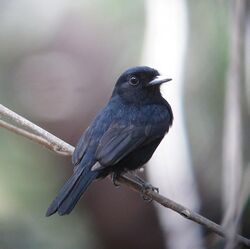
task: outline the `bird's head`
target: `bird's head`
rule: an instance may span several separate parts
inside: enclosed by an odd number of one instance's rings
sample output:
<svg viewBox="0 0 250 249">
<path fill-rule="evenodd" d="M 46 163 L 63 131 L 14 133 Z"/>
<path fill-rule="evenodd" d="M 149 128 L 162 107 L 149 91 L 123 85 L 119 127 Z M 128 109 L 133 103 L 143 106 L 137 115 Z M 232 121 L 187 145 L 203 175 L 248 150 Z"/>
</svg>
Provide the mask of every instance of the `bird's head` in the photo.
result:
<svg viewBox="0 0 250 249">
<path fill-rule="evenodd" d="M 119 77 L 116 83 L 112 96 L 118 95 L 128 102 L 137 102 L 147 100 L 149 101 L 155 98 L 161 97 L 160 90 L 160 85 L 171 80 L 170 78 L 166 78 L 160 75 L 158 71 L 152 68 L 144 66 L 134 67 L 127 70 Z"/>
</svg>

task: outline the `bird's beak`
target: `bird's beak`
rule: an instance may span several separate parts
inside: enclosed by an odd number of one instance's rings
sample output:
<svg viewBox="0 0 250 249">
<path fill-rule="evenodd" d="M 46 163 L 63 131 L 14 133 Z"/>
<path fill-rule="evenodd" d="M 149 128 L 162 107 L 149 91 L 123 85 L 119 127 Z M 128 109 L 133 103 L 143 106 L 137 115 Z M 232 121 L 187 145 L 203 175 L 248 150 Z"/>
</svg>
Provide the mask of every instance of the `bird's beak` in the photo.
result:
<svg viewBox="0 0 250 249">
<path fill-rule="evenodd" d="M 160 76 L 156 76 L 153 80 L 148 83 L 148 86 L 158 85 L 172 80 L 171 78 L 167 78 L 163 76 L 159 75 Z"/>
</svg>

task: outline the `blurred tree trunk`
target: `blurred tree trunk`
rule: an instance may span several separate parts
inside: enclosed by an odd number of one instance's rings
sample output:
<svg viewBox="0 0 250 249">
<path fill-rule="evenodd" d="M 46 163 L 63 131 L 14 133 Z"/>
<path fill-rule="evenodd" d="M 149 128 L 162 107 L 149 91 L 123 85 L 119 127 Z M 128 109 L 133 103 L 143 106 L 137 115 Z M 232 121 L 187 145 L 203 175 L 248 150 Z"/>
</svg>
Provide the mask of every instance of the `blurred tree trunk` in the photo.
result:
<svg viewBox="0 0 250 249">
<path fill-rule="evenodd" d="M 162 89 L 163 96 L 167 99 L 172 107 L 174 115 L 174 122 L 173 126 L 157 150 L 150 163 L 150 167 L 148 167 L 150 180 L 155 186 L 159 187 L 162 194 L 185 205 L 194 210 L 198 210 L 200 205 L 195 182 L 193 176 L 188 144 L 185 126 L 183 104 L 182 106 L 183 97 L 182 93 L 183 89 L 183 62 L 185 57 L 186 43 L 188 30 L 187 23 L 187 13 L 186 2 L 183 0 L 157 0 L 159 1 L 148 0 L 146 8 L 146 21 L 147 21 L 143 59 L 143 63 L 155 67 L 168 77 L 174 80 Z M 203 248 L 202 243 L 200 228 L 172 212 L 158 208 L 161 223 L 165 236 L 165 245 L 172 249 L 195 248 Z"/>
<path fill-rule="evenodd" d="M 241 202 L 240 198 L 242 183 L 243 161 L 243 157 L 242 153 L 243 149 L 242 142 L 242 102 L 243 104 L 241 93 L 243 82 L 242 76 L 245 33 L 246 1 L 242 0 L 238 1 L 232 1 L 231 25 L 230 36 L 231 34 L 230 57 L 227 79 L 225 106 L 223 149 L 223 194 L 224 218 L 223 222 L 227 230 L 227 235 L 229 239 L 226 244 L 226 248 L 229 249 L 235 248 L 235 234 L 238 232 L 241 206 L 240 202 Z"/>
<path fill-rule="evenodd" d="M 245 29 L 246 34 L 245 39 L 245 61 L 244 65 L 246 89 L 247 104 L 248 114 L 249 117 L 250 113 L 250 2 L 249 0 L 246 4 L 246 25 Z"/>
</svg>

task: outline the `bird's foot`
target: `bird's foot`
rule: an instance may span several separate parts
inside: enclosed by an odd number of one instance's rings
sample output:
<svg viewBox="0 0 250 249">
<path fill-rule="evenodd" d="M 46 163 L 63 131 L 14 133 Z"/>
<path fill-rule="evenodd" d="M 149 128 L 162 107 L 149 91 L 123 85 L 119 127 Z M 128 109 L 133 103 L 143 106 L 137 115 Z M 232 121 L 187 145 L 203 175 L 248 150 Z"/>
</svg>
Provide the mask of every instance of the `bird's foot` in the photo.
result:
<svg viewBox="0 0 250 249">
<path fill-rule="evenodd" d="M 136 174 L 132 174 L 135 180 L 140 184 L 141 184 L 141 189 L 140 194 L 143 200 L 149 202 L 149 203 L 152 202 L 152 198 L 147 195 L 147 191 L 149 190 L 153 191 L 157 193 L 159 193 L 159 189 L 158 188 L 153 186 L 149 183 L 145 181 L 145 180 L 141 178 L 137 175 Z"/>
<path fill-rule="evenodd" d="M 146 184 L 150 185 L 150 184 L 136 174 L 133 174 L 133 176 L 139 183 L 143 185 L 145 184 L 148 185 Z"/>
<path fill-rule="evenodd" d="M 120 174 L 115 172 L 114 171 L 111 175 L 111 180 L 115 187 L 119 187 L 120 186 L 117 182 L 118 177 L 119 179 Z"/>
<path fill-rule="evenodd" d="M 159 193 L 159 188 L 153 186 L 149 183 L 148 182 L 144 182 L 143 184 L 142 182 L 142 187 L 140 193 L 141 196 L 143 200 L 150 203 L 150 201 L 151 203 L 153 199 L 151 197 L 147 195 L 147 191 L 149 190 L 153 191 L 157 193 Z"/>
</svg>

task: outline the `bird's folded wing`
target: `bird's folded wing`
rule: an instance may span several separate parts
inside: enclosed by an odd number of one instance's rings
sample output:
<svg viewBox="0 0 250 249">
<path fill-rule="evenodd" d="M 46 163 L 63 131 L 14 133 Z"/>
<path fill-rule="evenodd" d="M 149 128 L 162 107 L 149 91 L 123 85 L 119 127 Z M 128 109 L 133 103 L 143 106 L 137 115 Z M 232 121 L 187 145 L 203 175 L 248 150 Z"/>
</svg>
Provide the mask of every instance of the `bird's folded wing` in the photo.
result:
<svg viewBox="0 0 250 249">
<path fill-rule="evenodd" d="M 136 148 L 144 143 L 147 139 L 147 135 L 149 134 L 151 126 L 138 127 L 133 125 L 126 126 L 119 124 L 112 124 L 102 137 L 97 148 L 96 153 L 96 158 L 103 167 L 116 164 L 118 162 Z"/>
<path fill-rule="evenodd" d="M 91 129 L 89 128 L 85 130 L 85 131 L 82 135 L 76 147 L 72 156 L 72 163 L 75 165 L 79 164 L 79 163 L 84 155 L 88 147 L 91 137 Z"/>
</svg>

